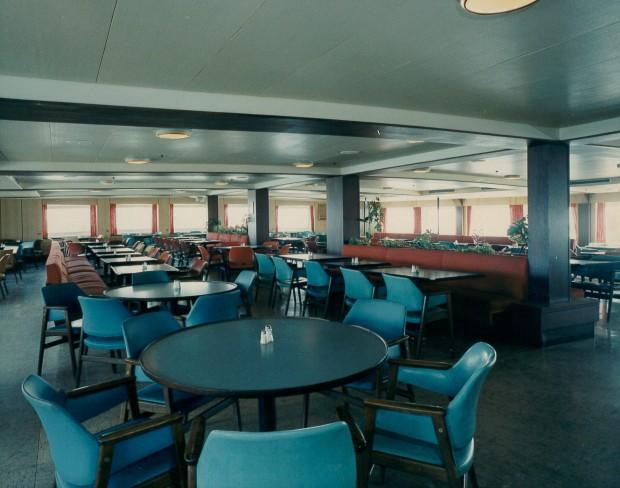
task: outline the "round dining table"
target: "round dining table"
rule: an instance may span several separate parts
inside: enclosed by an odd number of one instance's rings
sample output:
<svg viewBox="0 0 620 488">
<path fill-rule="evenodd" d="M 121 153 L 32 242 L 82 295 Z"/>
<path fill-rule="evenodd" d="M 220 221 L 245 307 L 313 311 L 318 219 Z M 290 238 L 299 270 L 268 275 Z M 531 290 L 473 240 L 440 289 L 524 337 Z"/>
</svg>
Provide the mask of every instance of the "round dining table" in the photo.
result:
<svg viewBox="0 0 620 488">
<path fill-rule="evenodd" d="M 214 295 L 226 293 L 236 290 L 239 287 L 234 283 L 215 281 L 206 282 L 202 281 L 180 281 L 180 288 L 176 290 L 173 281 L 165 283 L 157 283 L 111 288 L 104 292 L 107 297 L 120 299 L 124 301 L 141 302 L 163 302 L 192 299 L 206 295 Z"/>
<path fill-rule="evenodd" d="M 387 356 L 387 344 L 380 336 L 364 328 L 320 319 L 290 318 L 264 318 L 222 322 L 185 328 L 150 344 L 141 355 L 141 365 L 145 373 L 155 381 L 166 387 L 201 395 L 258 399 L 260 431 L 272 431 L 276 429 L 276 397 L 293 395 L 324 390 L 360 379 L 371 373 L 384 362 Z M 274 341 L 267 344 L 260 344 L 261 330 L 267 325 L 271 325 Z"/>
</svg>

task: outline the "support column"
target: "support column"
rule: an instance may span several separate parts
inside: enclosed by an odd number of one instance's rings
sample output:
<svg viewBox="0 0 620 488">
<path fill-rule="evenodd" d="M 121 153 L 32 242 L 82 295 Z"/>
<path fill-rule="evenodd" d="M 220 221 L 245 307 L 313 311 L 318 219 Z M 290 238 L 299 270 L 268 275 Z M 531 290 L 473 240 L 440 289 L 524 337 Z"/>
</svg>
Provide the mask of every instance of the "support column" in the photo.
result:
<svg viewBox="0 0 620 488">
<path fill-rule="evenodd" d="M 529 240 L 528 244 L 529 278 L 528 285 L 530 301 L 538 303 L 550 303 L 565 302 L 569 300 L 570 273 L 569 262 L 569 145 L 561 142 L 548 142 L 534 141 L 528 146 L 528 208 Z"/>
<path fill-rule="evenodd" d="M 207 220 L 208 224 L 216 220 L 221 220 L 219 216 L 219 197 L 216 195 L 211 195 L 207 197 Z M 208 230 L 211 231 L 211 227 L 209 226 Z"/>
<path fill-rule="evenodd" d="M 529 231 L 528 254 L 528 301 L 516 304 L 513 315 L 513 331 L 527 343 L 537 346 L 543 346 L 585 338 L 594 337 L 594 323 L 599 319 L 597 301 L 586 299 L 571 299 L 570 287 L 569 238 L 569 145 L 561 142 L 535 141 L 528 145 L 528 215 Z"/>
<path fill-rule="evenodd" d="M 268 189 L 261 189 L 257 190 L 248 190 L 248 232 L 250 244 L 257 245 L 269 240 L 269 193 Z"/>
<path fill-rule="evenodd" d="M 588 203 L 581 203 L 577 204 L 577 208 L 578 230 L 577 242 L 579 246 L 585 246 L 592 241 L 590 233 L 591 225 L 591 205 L 588 201 Z"/>
<path fill-rule="evenodd" d="M 464 212 L 464 208 L 462 205 L 456 207 L 455 217 L 456 219 L 456 235 L 461 236 L 459 235 L 463 235 L 463 226 Z"/>
<path fill-rule="evenodd" d="M 358 238 L 360 234 L 360 200 L 359 179 L 359 175 L 348 175 L 329 178 L 326 180 L 327 198 L 327 252 L 330 254 L 341 254 L 343 242 L 353 237 Z"/>
</svg>

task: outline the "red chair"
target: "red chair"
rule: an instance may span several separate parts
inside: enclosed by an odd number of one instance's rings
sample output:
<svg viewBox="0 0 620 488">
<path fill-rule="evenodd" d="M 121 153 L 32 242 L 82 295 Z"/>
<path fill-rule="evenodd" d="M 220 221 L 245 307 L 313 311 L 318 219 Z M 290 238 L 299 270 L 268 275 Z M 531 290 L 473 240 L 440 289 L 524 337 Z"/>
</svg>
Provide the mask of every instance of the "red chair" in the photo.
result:
<svg viewBox="0 0 620 488">
<path fill-rule="evenodd" d="M 237 273 L 243 270 L 253 270 L 255 266 L 254 259 L 254 252 L 251 247 L 243 246 L 236 247 L 232 247 L 228 253 L 227 266 L 227 276 L 232 271 Z"/>
<path fill-rule="evenodd" d="M 84 253 L 84 247 L 82 244 L 75 242 L 68 242 L 67 245 L 66 251 L 66 256 L 79 256 L 79 255 Z"/>
<path fill-rule="evenodd" d="M 291 245 L 290 244 L 286 244 L 279 248 L 278 253 L 280 255 L 290 254 L 289 253 Z"/>
</svg>

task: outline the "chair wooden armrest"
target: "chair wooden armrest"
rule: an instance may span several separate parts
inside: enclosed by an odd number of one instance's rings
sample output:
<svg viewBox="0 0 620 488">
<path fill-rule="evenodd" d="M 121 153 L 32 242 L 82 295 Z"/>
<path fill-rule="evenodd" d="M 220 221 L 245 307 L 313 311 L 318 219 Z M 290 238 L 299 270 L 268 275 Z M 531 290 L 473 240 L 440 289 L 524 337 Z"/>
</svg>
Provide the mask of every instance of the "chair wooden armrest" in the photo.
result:
<svg viewBox="0 0 620 488">
<path fill-rule="evenodd" d="M 351 433 L 352 438 L 354 447 L 357 453 L 363 452 L 367 448 L 367 443 L 362 431 L 352 416 L 349 410 L 341 406 L 337 407 L 337 413 L 339 418 L 346 423 Z"/>
<path fill-rule="evenodd" d="M 135 378 L 128 376 L 97 384 L 85 386 L 68 391 L 66 394 L 68 398 L 78 398 L 83 396 L 100 392 L 119 387 L 124 385 L 130 390 L 135 391 Z"/>
<path fill-rule="evenodd" d="M 140 360 L 135 358 L 125 358 L 125 362 L 135 367 L 140 365 Z"/>
<path fill-rule="evenodd" d="M 401 402 L 391 400 L 373 399 L 364 401 L 364 406 L 365 410 L 387 410 L 402 413 L 408 413 L 433 417 L 443 418 L 446 412 L 445 408 L 439 406 Z"/>
<path fill-rule="evenodd" d="M 167 415 L 147 420 L 107 434 L 102 435 L 99 439 L 99 443 L 112 445 L 125 440 L 163 427 L 175 425 L 175 424 L 182 425 L 183 414 L 179 413 L 175 413 L 173 414 Z"/>
<path fill-rule="evenodd" d="M 56 310 L 67 311 L 68 309 L 68 307 L 64 306 L 59 306 L 45 305 L 44 308 L 46 310 Z"/>
<path fill-rule="evenodd" d="M 190 466 L 196 465 L 200 456 L 203 447 L 205 434 L 205 419 L 201 416 L 197 416 L 192 422 L 189 436 L 185 451 L 185 461 Z"/>
<path fill-rule="evenodd" d="M 388 341 L 387 342 L 388 347 L 405 343 L 409 340 L 409 336 L 407 335 L 402 336 L 402 337 Z"/>
<path fill-rule="evenodd" d="M 451 368 L 453 364 L 447 362 L 439 361 L 435 361 L 415 359 L 402 359 L 391 359 L 388 361 L 390 365 L 392 365 L 396 367 L 403 366 L 420 368 L 435 369 L 446 370 Z"/>
</svg>

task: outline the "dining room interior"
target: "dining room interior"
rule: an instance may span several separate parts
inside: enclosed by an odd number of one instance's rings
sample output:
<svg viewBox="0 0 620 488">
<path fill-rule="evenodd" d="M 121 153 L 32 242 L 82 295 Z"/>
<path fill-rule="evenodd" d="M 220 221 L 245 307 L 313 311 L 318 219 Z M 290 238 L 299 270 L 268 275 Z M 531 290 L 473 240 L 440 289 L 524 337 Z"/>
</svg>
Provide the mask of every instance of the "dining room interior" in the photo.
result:
<svg viewBox="0 0 620 488">
<path fill-rule="evenodd" d="M 619 347 L 620 317 L 620 56 L 620 4 L 613 0 L 416 0 L 305 2 L 297 0 L 189 1 L 104 0 L 0 1 L 0 417 L 0 487 L 429 487 L 617 487 L 615 427 L 620 418 Z"/>
</svg>

